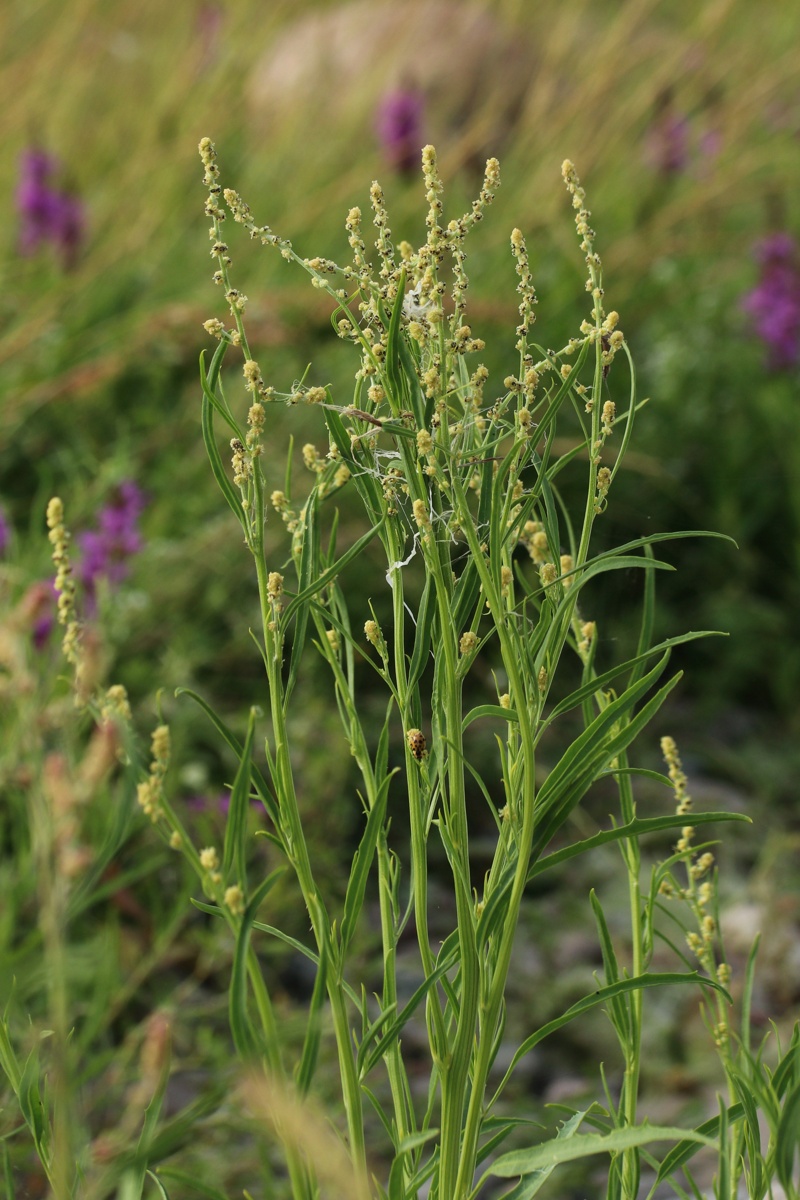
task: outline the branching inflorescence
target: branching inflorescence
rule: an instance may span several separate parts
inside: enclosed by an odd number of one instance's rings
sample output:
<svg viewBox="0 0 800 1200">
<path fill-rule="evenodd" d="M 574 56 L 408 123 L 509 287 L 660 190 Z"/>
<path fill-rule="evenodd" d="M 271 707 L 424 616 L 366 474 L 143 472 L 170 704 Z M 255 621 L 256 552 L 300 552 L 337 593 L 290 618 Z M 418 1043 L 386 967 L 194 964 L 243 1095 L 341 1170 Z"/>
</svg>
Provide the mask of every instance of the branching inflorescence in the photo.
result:
<svg viewBox="0 0 800 1200">
<path fill-rule="evenodd" d="M 467 315 L 466 241 L 489 207 L 500 181 L 498 162 L 490 158 L 479 197 L 461 218 L 445 221 L 442 183 L 433 146 L 422 150 L 426 235 L 419 248 L 392 239 L 383 191 L 377 182 L 369 189 L 375 250 L 368 248 L 361 209 L 352 206 L 344 223 L 352 259 L 344 266 L 320 257 L 304 258 L 255 217 L 236 191 L 222 188 L 214 145 L 201 140 L 215 281 L 224 291 L 230 318 L 209 320 L 204 327 L 219 343 L 203 379 L 203 436 L 217 482 L 241 527 L 258 577 L 269 714 L 265 775 L 255 766 L 255 709 L 243 745 L 225 733 L 240 757 L 222 850 L 194 847 L 163 794 L 166 754 L 160 729 L 145 793 L 157 792 L 149 813 L 174 848 L 189 854 L 210 903 L 238 934 L 230 1020 L 240 1055 L 260 1059 L 281 1096 L 290 1085 L 283 1045 L 250 941 L 252 927 L 281 932 L 253 921 L 275 878 L 249 884 L 245 817 L 253 794 L 265 805 L 271 841 L 294 876 L 309 919 L 317 977 L 303 1052 L 294 1070 L 297 1101 L 303 1104 L 316 1068 L 320 1015 L 327 1001 L 336 1046 L 354 1194 L 414 1198 L 425 1185 L 438 1200 L 476 1200 L 489 1174 L 522 1178 L 509 1195 L 534 1195 L 541 1149 L 495 1157 L 496 1148 L 515 1127 L 497 1107 L 515 1064 L 548 1030 L 530 1035 L 500 1080 L 495 1062 L 504 1026 L 506 987 L 525 888 L 531 877 L 590 847 L 592 838 L 555 852 L 550 845 L 597 779 L 616 780 L 621 815 L 605 839 L 618 841 L 629 878 L 633 949 L 625 987 L 598 906 L 606 979 L 584 1006 L 610 1001 L 626 1069 L 620 1095 L 604 1114 L 608 1133 L 589 1136 L 583 1154 L 608 1149 L 618 1195 L 635 1195 L 639 1145 L 674 1133 L 636 1124 L 642 990 L 663 978 L 648 972 L 653 940 L 639 891 L 638 820 L 626 752 L 678 679 L 659 684 L 672 645 L 698 634 L 652 644 L 653 576 L 659 567 L 647 537 L 613 550 L 597 551 L 592 537 L 630 440 L 637 407 L 632 363 L 622 412 L 608 392 L 607 374 L 616 355 L 631 359 L 615 312 L 605 310 L 601 267 L 582 187 L 570 161 L 562 166 L 587 267 L 591 314 L 561 351 L 547 350 L 532 339 L 537 301 L 525 239 L 518 228 L 510 236 L 519 300 L 515 369 L 494 387 Z M 331 301 L 333 330 L 359 353 L 352 401 L 337 404 L 329 388 L 300 381 L 279 392 L 249 345 L 245 324 L 246 298 L 231 284 L 228 220 L 299 266 Z M 310 639 L 327 665 L 346 741 L 358 767 L 365 824 L 340 912 L 325 902 L 297 800 L 290 703 Z M 646 607 L 636 655 L 624 663 L 596 670 L 597 624 L 582 611 L 584 584 L 620 567 L 643 569 Z M 280 402 L 316 406 L 327 427 L 327 447 L 306 443 L 301 453 L 312 482 L 303 498 L 267 486 L 262 467 L 267 407 Z M 371 872 L 376 872 L 384 969 L 381 992 L 372 999 L 350 973 L 351 947 Z M 379 610 L 342 590 L 341 572 L 373 541 L 386 557 L 387 605 Z M 455 917 L 448 937 L 434 942 L 428 902 L 429 848 L 435 838 L 445 853 Z M 335 528 L 321 536 L 329 501 L 343 488 L 354 489 L 366 516 L 366 531 L 339 553 Z M 424 1015 L 430 1051 L 430 1086 L 424 1103 L 413 1094 L 401 1042 L 405 1024 Z M 312 1197 L 325 1165 L 277 1119 L 295 1197 Z M 540 742 L 552 722 L 573 709 L 582 715 L 583 730 L 540 783 L 536 774 Z M 492 863 L 480 878 L 471 859 L 468 796 L 483 796 L 497 830 Z M 422 983 L 401 1009 L 395 972 L 398 941 L 407 928 L 416 940 Z M 240 350 L 247 410 L 241 423 L 222 388 L 221 363 L 230 346 Z M 378 729 L 365 717 L 357 660 L 372 668 L 388 698 L 385 720 Z M 489 780 L 471 762 L 471 738 L 489 723 L 497 729 L 498 769 Z M 264 528 L 277 514 L 290 538 L 290 564 L 266 562 Z M 467 710 L 465 683 L 488 654 L 497 690 Z M 406 793 L 410 846 L 398 847 L 387 816 L 389 794 Z M 584 473 L 586 500 L 575 518 L 559 489 L 564 470 Z M 364 1103 L 377 1107 L 389 1143 L 381 1149 L 366 1143 Z M 565 650 L 576 655 L 582 683 L 567 696 L 556 682 Z M 423 581 L 415 617 L 405 599 L 409 571 Z M 222 459 L 214 427 L 219 420 L 229 428 L 230 467 Z M 387 1152 L 390 1162 L 388 1192 L 376 1180 Z M 660 820 L 659 828 L 685 825 L 681 812 Z M 402 858 L 408 861 L 408 893 L 400 886 Z M 568 449 L 555 431 L 571 421 Z M 699 982 L 694 970 L 664 981 Z M 571 1138 L 583 1115 L 561 1131 Z"/>
</svg>

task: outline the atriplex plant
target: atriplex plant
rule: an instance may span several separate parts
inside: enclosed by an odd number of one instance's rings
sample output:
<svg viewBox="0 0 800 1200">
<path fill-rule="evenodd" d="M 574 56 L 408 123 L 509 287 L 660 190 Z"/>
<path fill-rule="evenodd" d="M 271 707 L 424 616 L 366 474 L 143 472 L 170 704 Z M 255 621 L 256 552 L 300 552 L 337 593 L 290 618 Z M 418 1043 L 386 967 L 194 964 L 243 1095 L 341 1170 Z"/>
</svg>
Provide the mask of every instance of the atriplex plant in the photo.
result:
<svg viewBox="0 0 800 1200">
<path fill-rule="evenodd" d="M 285 936 L 254 919 L 275 876 L 251 889 L 246 880 L 245 813 L 253 787 L 271 819 L 270 836 L 296 876 L 314 935 L 317 981 L 296 1082 L 301 1097 L 310 1087 L 320 1034 L 319 1019 L 326 992 L 337 1046 L 350 1155 L 359 1193 L 371 1194 L 370 1159 L 382 1151 L 365 1143 L 363 1102 L 376 1106 L 393 1161 L 377 1195 L 414 1197 L 425 1184 L 439 1200 L 479 1196 L 489 1175 L 522 1176 L 507 1196 L 533 1196 L 557 1162 L 604 1149 L 612 1152 L 609 1195 L 633 1197 L 639 1180 L 639 1145 L 682 1134 L 636 1124 L 644 987 L 673 981 L 723 990 L 718 979 L 695 972 L 650 974 L 656 892 L 641 895 L 639 838 L 649 830 L 684 826 L 685 814 L 638 819 L 627 749 L 655 714 L 679 676 L 659 685 L 672 647 L 697 633 L 651 645 L 656 560 L 650 547 L 662 534 L 597 553 L 591 538 L 631 439 L 637 407 L 633 368 L 616 313 L 605 311 L 600 264 L 582 190 L 571 162 L 562 167 L 588 269 L 591 315 L 561 352 L 547 351 L 530 339 L 536 301 L 523 234 L 510 235 L 520 297 L 516 373 L 487 401 L 488 370 L 467 360 L 485 347 L 466 322 L 465 238 L 490 204 L 500 179 L 497 160 L 489 160 L 481 193 L 469 213 L 445 226 L 435 151 L 428 145 L 422 155 L 427 207 L 425 244 L 393 246 L 381 187 L 371 185 L 376 260 L 370 263 L 357 207 L 347 217 L 352 266 L 297 256 L 290 243 L 255 223 L 244 200 L 226 188 L 223 201 L 251 237 L 302 266 L 333 301 L 333 329 L 361 355 L 351 404 L 337 404 L 326 388 L 299 384 L 279 398 L 250 350 L 243 318 L 246 300 L 231 284 L 214 145 L 201 141 L 217 282 L 225 289 L 234 328 L 214 319 L 205 326 L 221 342 L 203 379 L 203 433 L 215 477 L 242 529 L 258 578 L 272 732 L 265 745 L 268 780 L 252 762 L 256 714 L 251 719 L 240 755 L 222 861 L 209 849 L 200 858 L 207 892 L 238 931 L 240 947 L 231 993 L 231 1023 L 240 1053 L 260 1059 L 283 1086 L 287 1069 L 268 994 L 247 948 L 251 927 Z M 593 901 L 604 953 L 605 986 L 522 1044 L 502 1079 L 489 1081 L 504 1027 L 504 998 L 522 899 L 530 878 L 609 839 L 618 840 L 629 879 L 632 957 L 626 970 L 618 964 L 599 904 Z M 291 699 L 309 634 L 330 670 L 344 733 L 361 774 L 364 827 L 341 914 L 325 909 L 298 810 L 291 750 Z M 619 1096 L 603 1115 L 610 1132 L 575 1136 L 585 1113 L 571 1119 L 554 1143 L 494 1159 L 496 1148 L 519 1122 L 496 1115 L 496 1104 L 515 1065 L 546 1033 L 594 1004 L 607 1004 L 626 1064 Z M 307 444 L 303 459 L 315 478 L 305 501 L 295 508 L 287 490 L 267 495 L 261 460 L 268 405 L 279 401 L 319 405 L 330 437 L 326 456 Z M 579 608 L 584 585 L 607 571 L 644 568 L 645 602 L 638 647 L 632 660 L 596 670 L 597 629 Z M 368 609 L 359 634 L 339 577 L 356 555 L 377 539 L 385 551 L 393 621 L 385 633 Z M 348 955 L 373 863 L 377 868 L 384 964 L 382 992 L 373 1003 L 347 974 Z M 621 807 L 616 826 L 596 837 L 547 851 L 593 783 L 612 777 Z M 439 838 L 451 872 L 456 924 L 436 952 L 429 937 L 428 845 Z M 431 1064 L 427 1103 L 417 1108 L 400 1048 L 402 1026 L 424 1005 Z M 370 527 L 344 554 L 336 553 L 336 518 L 322 538 L 323 503 L 347 484 L 356 490 Z M 497 828 L 491 869 L 476 880 L 471 860 L 466 796 L 470 781 L 484 797 Z M 390 695 L 383 727 L 371 745 L 359 708 L 355 679 L 356 656 L 371 665 Z M 537 787 L 536 748 L 554 720 L 578 709 L 584 729 Z M 466 739 L 475 720 L 498 722 L 499 796 L 470 763 Z M 401 786 L 407 796 L 410 832 L 410 895 L 401 892 L 399 853 L 390 838 L 386 801 Z M 395 968 L 398 940 L 408 925 L 415 932 L 424 982 L 400 1011 Z M 264 533 L 270 502 L 290 531 L 293 587 L 264 560 Z M 228 346 L 240 347 L 250 408 L 243 428 L 225 397 L 219 369 Z M 486 651 L 493 656 L 497 695 L 465 713 L 462 699 L 468 674 Z M 574 519 L 557 488 L 561 471 L 582 460 L 587 484 L 583 511 Z M 287 1157 L 295 1196 L 314 1196 L 314 1162 L 287 1136 Z M 578 656 L 583 682 L 555 704 L 549 700 L 564 651 Z M 606 393 L 606 377 L 617 356 L 629 362 L 629 393 L 621 414 Z M 404 567 L 417 555 L 424 569 L 424 591 L 415 617 L 404 597 Z M 216 416 L 231 428 L 234 478 L 231 484 L 214 438 Z M 571 449 L 557 453 L 557 427 L 564 408 L 574 410 L 578 432 Z M 373 1092 L 370 1074 L 383 1064 L 390 1098 L 385 1106 Z M 403 727 L 403 766 L 392 764 L 394 723 Z M 250 1021 L 244 986 L 249 971 L 260 1028 Z M 451 263 L 450 303 L 443 265 Z"/>
<path fill-rule="evenodd" d="M 234 325 L 206 322 L 220 343 L 202 380 L 202 429 L 213 472 L 253 555 L 261 600 L 260 648 L 267 676 L 270 729 L 264 744 L 266 777 L 254 761 L 258 712 L 253 709 L 242 744 L 199 696 L 195 697 L 239 759 L 222 849 L 196 847 L 163 789 L 170 751 L 167 726 L 154 730 L 150 772 L 138 788 L 139 805 L 197 873 L 209 902 L 197 906 L 225 921 L 236 938 L 228 1011 L 236 1049 L 255 1070 L 244 1091 L 252 1113 L 269 1121 L 282 1143 L 294 1200 L 328 1194 L 398 1199 L 475 1200 L 489 1189 L 514 1200 L 535 1196 L 558 1164 L 603 1152 L 610 1155 L 607 1196 L 629 1199 L 639 1194 L 641 1155 L 655 1179 L 686 1195 L 674 1177 L 687 1162 L 702 1145 L 718 1146 L 717 1198 L 732 1200 L 744 1171 L 750 1196 L 766 1195 L 775 1174 L 790 1197 L 800 1101 L 800 1039 L 796 1035 L 772 1074 L 748 1044 L 748 974 L 740 1044 L 728 1028 L 728 970 L 721 947 L 708 848 L 694 843 L 695 826 L 731 817 L 729 813 L 692 814 L 674 742 L 663 740 L 669 776 L 636 771 L 627 752 L 679 678 L 661 682 L 672 647 L 698 633 L 652 643 L 657 535 L 598 553 L 591 538 L 631 438 L 637 407 L 633 367 L 614 312 L 605 313 L 600 267 L 582 191 L 570 162 L 563 169 L 589 271 L 590 318 L 562 351 L 545 350 L 530 339 L 535 297 L 522 233 L 510 237 L 519 283 L 518 368 L 486 402 L 486 367 L 467 368 L 466 356 L 483 348 L 466 323 L 465 236 L 482 217 L 500 179 L 493 159 L 473 210 L 444 227 L 435 153 L 422 153 L 428 207 L 425 245 L 392 247 L 381 188 L 373 183 L 376 267 L 368 261 L 358 208 L 347 219 L 353 266 L 298 258 L 289 243 L 256 225 L 236 192 L 223 194 L 235 221 L 303 267 L 333 302 L 333 328 L 361 352 L 352 404 L 337 404 L 326 388 L 297 384 L 283 397 L 265 384 L 243 326 L 246 298 L 231 286 L 214 147 L 201 141 L 217 282 L 224 286 Z M 591 897 L 603 954 L 601 986 L 522 1041 L 504 1074 L 494 1067 L 504 1033 L 506 987 L 524 892 L 529 880 L 610 841 L 621 849 L 630 900 L 630 959 L 621 964 L 598 899 Z M 58 982 L 55 1030 L 60 1055 L 47 1090 L 34 1055 L 21 1063 L 6 1019 L 0 1021 L 0 1061 L 57 1198 L 103 1196 L 117 1179 L 125 1200 L 186 1177 L 166 1164 L 155 1178 L 148 1169 L 170 1156 L 175 1142 L 155 1137 L 168 1074 L 162 1025 L 154 1025 L 150 1099 L 137 1147 L 97 1179 L 72 1114 L 67 987 Z M 327 905 L 299 811 L 291 745 L 292 696 L 310 639 L 329 668 L 346 739 L 360 772 L 363 829 L 340 912 Z M 645 988 L 668 983 L 697 984 L 726 1073 L 730 1102 L 695 1132 L 647 1125 L 637 1115 Z M 618 1094 L 605 1086 L 606 1105 L 571 1114 L 555 1139 L 497 1155 L 508 1135 L 524 1136 L 528 1122 L 503 1110 L 504 1090 L 519 1060 L 550 1033 L 600 1004 L 618 1037 L 624 1069 Z M 75 600 L 63 506 L 56 498 L 47 509 L 66 658 L 76 667 L 77 700 L 100 723 L 117 725 L 131 766 L 138 769 L 124 688 L 95 696 Z M 310 443 L 302 452 L 314 481 L 303 503 L 293 507 L 289 484 L 267 498 L 261 458 L 268 406 L 281 399 L 318 406 L 330 436 L 326 458 Z M 580 608 L 584 586 L 611 570 L 642 568 L 645 598 L 637 648 L 629 660 L 599 668 L 597 627 Z M 282 940 L 313 961 L 317 972 L 302 1049 L 293 1065 L 252 943 L 253 929 Z M 392 626 L 384 631 L 368 603 L 358 614 L 364 634 L 354 634 L 341 573 L 372 542 L 385 550 Z M 346 1150 L 320 1121 L 310 1097 L 328 1008 L 338 1055 Z M 373 999 L 353 973 L 354 938 L 375 872 L 384 965 L 381 992 Z M 314 937 L 310 948 L 256 917 L 278 876 L 288 866 L 296 880 Z M 686 971 L 651 971 L 660 897 L 677 896 L 695 929 L 676 952 Z M 456 925 L 435 949 L 428 905 L 429 845 L 440 843 L 449 871 Z M 571 814 L 600 779 L 617 791 L 620 811 L 609 829 L 570 843 Z M 270 841 L 285 864 L 261 881 L 248 881 L 247 814 L 253 795 L 264 804 Z M 338 556 L 336 514 L 323 538 L 324 502 L 349 485 L 366 510 L 368 530 Z M 492 866 L 478 879 L 470 854 L 467 800 L 482 797 L 497 831 Z M 403 1028 L 423 1015 L 431 1050 L 427 1096 L 414 1092 L 402 1047 Z M 224 395 L 220 365 L 230 345 L 241 348 L 250 407 L 242 426 Z M 293 587 L 266 561 L 264 536 L 270 503 L 288 526 Z M 639 839 L 673 827 L 682 831 L 674 854 L 642 888 Z M 639 818 L 632 783 L 639 772 L 674 789 L 678 811 Z M 387 690 L 386 719 L 373 730 L 357 687 L 357 657 Z M 397 951 L 403 934 L 418 945 L 420 984 L 405 1005 L 398 1002 Z M 496 722 L 497 759 L 488 782 L 470 760 L 469 737 Z M 464 687 L 481 659 L 493 670 L 497 695 L 464 712 Z M 536 754 L 552 728 L 574 739 L 538 784 Z M 609 367 L 628 360 L 628 398 L 620 414 L 605 390 Z M 405 854 L 386 814 L 407 795 L 411 853 Z M 213 423 L 219 417 L 232 431 L 233 484 L 220 456 Z M 586 502 L 573 518 L 561 481 L 584 472 Z M 420 604 L 412 616 L 405 592 L 410 561 L 424 576 Z M 65 957 L 65 915 L 52 920 L 53 959 Z M 660 1164 L 645 1146 L 664 1140 L 677 1142 Z M 571 691 L 562 664 L 572 655 L 582 678 Z M 759 1112 L 770 1126 L 768 1152 L 761 1152 Z M 452 263 L 450 301 L 442 274 L 446 256 Z M 407 895 L 399 868 L 406 857 L 409 877 Z"/>
</svg>

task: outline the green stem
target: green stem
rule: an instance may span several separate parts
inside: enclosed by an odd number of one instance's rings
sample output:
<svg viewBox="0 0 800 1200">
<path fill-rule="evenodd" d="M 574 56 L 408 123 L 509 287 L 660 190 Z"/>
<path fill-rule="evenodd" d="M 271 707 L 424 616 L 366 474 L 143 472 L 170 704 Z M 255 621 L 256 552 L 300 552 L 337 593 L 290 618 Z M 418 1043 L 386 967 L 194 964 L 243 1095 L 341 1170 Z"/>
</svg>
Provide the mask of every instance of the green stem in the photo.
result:
<svg viewBox="0 0 800 1200">
<path fill-rule="evenodd" d="M 631 993 L 628 1001 L 629 1027 L 627 1043 L 624 1047 L 625 1064 L 620 1109 L 625 1127 L 637 1124 L 637 1114 L 641 1056 L 643 992 L 638 990 Z M 631 976 L 635 978 L 646 972 L 644 924 L 640 884 L 641 868 L 641 854 L 638 840 L 633 838 L 620 845 L 627 872 L 632 941 Z M 638 1186 L 638 1150 L 632 1149 L 623 1153 L 622 1162 L 621 1193 L 624 1198 L 635 1198 Z M 617 776 L 621 803 L 621 818 L 625 825 L 636 819 L 636 805 L 630 775 L 623 773 Z M 622 753 L 616 762 L 622 771 L 627 772 L 628 764 L 627 753 Z"/>
<path fill-rule="evenodd" d="M 447 799 L 445 818 L 447 829 L 458 861 L 453 870 L 454 875 L 461 981 L 460 1004 L 454 1041 L 442 1074 L 442 1093 L 439 1196 L 459 1196 L 457 1181 L 460 1156 L 463 1115 L 471 1060 L 475 1043 L 480 991 L 480 969 L 475 942 L 475 916 L 471 896 L 463 884 L 469 884 L 469 853 L 462 745 L 462 721 L 461 684 L 457 677 L 456 634 L 452 627 L 450 596 L 437 559 L 434 568 L 444 669 L 445 730 L 449 752 L 446 759 Z"/>
<path fill-rule="evenodd" d="M 280 636 L 274 625 L 272 606 L 268 593 L 268 576 L 263 550 L 263 520 L 257 515 L 263 513 L 263 484 L 260 473 L 256 471 L 256 518 L 254 556 L 258 581 L 274 743 L 274 759 L 287 852 L 296 874 L 319 950 L 338 969 L 330 971 L 327 986 L 336 1040 L 351 1153 L 358 1175 L 366 1174 L 366 1164 L 361 1097 L 341 980 L 341 964 L 335 950 L 328 921 L 314 880 L 295 790 L 283 704 L 281 669 Z"/>
<path fill-rule="evenodd" d="M 528 708 L 528 690 L 521 670 L 522 658 L 511 634 L 512 627 L 506 622 L 502 599 L 480 546 L 479 536 L 471 518 L 462 486 L 454 473 L 452 484 L 462 527 L 469 543 L 497 633 L 514 703 L 520 715 L 519 732 L 523 759 L 521 821 L 518 826 L 517 859 L 515 873 L 487 995 L 481 1006 L 478 1050 L 473 1066 L 471 1090 L 464 1129 L 460 1164 L 454 1190 L 450 1192 L 440 1191 L 441 1196 L 465 1197 L 469 1194 L 474 1176 L 492 1046 L 500 1015 L 511 958 L 520 907 L 526 884 L 535 824 L 535 753 L 532 721 L 525 718 Z"/>
<path fill-rule="evenodd" d="M 409 808 L 411 847 L 411 882 L 414 906 L 414 922 L 423 971 L 427 977 L 433 974 L 436 964 L 431 948 L 428 926 L 427 835 L 426 803 L 421 789 L 419 768 L 406 743 L 404 749 Z M 411 725 L 411 696 L 409 692 L 405 653 L 405 608 L 401 570 L 391 565 L 399 561 L 401 549 L 394 528 L 389 526 L 386 547 L 390 567 L 393 611 L 393 654 L 395 683 L 404 731 Z M 441 1009 L 435 993 L 430 993 L 428 1000 L 428 1012 L 433 1024 L 432 1054 L 438 1066 L 446 1050 L 446 1037 Z"/>
<path fill-rule="evenodd" d="M 381 925 L 384 959 L 382 1004 L 384 1009 L 397 1004 L 396 967 L 396 938 L 388 850 L 384 837 L 380 838 L 378 849 L 379 889 Z M 393 1104 L 398 1143 L 413 1130 L 413 1113 L 408 1102 L 407 1080 L 401 1054 L 399 1039 L 394 1039 L 385 1054 L 385 1058 Z"/>
</svg>

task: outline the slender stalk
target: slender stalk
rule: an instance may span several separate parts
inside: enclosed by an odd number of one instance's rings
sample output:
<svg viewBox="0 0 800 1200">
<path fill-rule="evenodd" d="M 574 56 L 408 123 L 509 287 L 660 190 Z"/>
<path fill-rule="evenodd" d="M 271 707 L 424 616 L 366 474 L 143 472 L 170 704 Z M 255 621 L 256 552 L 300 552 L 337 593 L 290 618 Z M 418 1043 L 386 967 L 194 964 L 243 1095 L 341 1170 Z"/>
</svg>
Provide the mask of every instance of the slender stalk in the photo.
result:
<svg viewBox="0 0 800 1200">
<path fill-rule="evenodd" d="M 474 934 L 475 916 L 471 896 L 465 893 L 463 881 L 469 882 L 469 859 L 461 725 L 462 721 L 461 686 L 456 677 L 456 652 L 449 603 L 449 593 L 438 569 L 435 574 L 444 669 L 445 731 L 450 752 L 447 758 L 447 798 L 446 825 L 458 863 L 453 867 L 454 876 L 461 980 L 460 1005 L 455 1038 L 442 1074 L 441 1152 L 439 1184 L 441 1196 L 458 1196 L 457 1176 L 460 1151 L 462 1118 L 471 1057 L 475 1040 L 480 988 L 480 974 Z"/>
<path fill-rule="evenodd" d="M 622 1088 L 621 1110 L 625 1126 L 636 1125 L 640 1072 L 643 1001 L 643 992 L 639 990 L 631 993 L 628 999 L 629 1031 L 625 1052 L 625 1065 Z M 640 887 L 641 857 L 638 840 L 631 838 L 621 845 L 627 873 L 632 946 L 631 975 L 634 979 L 645 972 L 642 900 Z M 622 1196 L 634 1200 L 638 1186 L 638 1151 L 634 1149 L 623 1152 L 622 1169 Z M 636 818 L 636 807 L 629 775 L 623 774 L 618 777 L 622 804 L 622 819 L 626 824 Z M 618 764 L 627 768 L 627 756 L 622 755 Z"/>
<path fill-rule="evenodd" d="M 458 479 L 454 474 L 453 489 L 461 520 L 495 624 L 512 695 L 521 712 L 519 726 L 523 759 L 521 821 L 518 832 L 516 868 L 487 998 L 481 1005 L 481 1024 L 478 1054 L 473 1066 L 471 1089 L 464 1130 L 462 1154 L 455 1189 L 451 1194 L 459 1199 L 469 1193 L 474 1175 L 477 1147 L 494 1035 L 499 1019 L 512 952 L 519 911 L 526 883 L 535 823 L 535 754 L 532 722 L 525 719 L 528 708 L 528 689 L 521 671 L 521 660 L 504 617 L 502 602 L 480 546 L 478 534 L 470 515 L 465 495 Z"/>
<path fill-rule="evenodd" d="M 300 886 L 320 953 L 325 953 L 333 965 L 339 962 L 314 879 L 296 797 L 284 712 L 279 641 L 276 630 L 271 627 L 274 623 L 263 550 L 263 524 L 259 523 L 255 555 L 266 655 L 276 771 L 280 788 L 280 804 L 290 858 Z M 361 1096 L 353 1054 L 350 1031 L 339 969 L 330 971 L 327 986 L 336 1040 L 351 1152 L 356 1170 L 361 1174 L 366 1173 L 366 1163 Z M 257 489 L 263 487 L 256 471 Z M 259 503 L 255 511 L 264 511 Z"/>
</svg>

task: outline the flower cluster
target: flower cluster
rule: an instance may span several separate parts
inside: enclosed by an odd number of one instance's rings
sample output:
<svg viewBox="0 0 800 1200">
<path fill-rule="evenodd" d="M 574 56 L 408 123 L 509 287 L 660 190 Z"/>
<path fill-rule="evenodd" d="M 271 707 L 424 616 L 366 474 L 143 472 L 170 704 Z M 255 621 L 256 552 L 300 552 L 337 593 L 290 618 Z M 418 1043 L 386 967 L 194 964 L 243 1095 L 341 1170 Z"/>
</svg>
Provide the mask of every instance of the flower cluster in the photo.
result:
<svg viewBox="0 0 800 1200">
<path fill-rule="evenodd" d="M 756 287 L 743 297 L 742 307 L 751 319 L 755 333 L 764 344 L 767 351 L 767 364 L 773 371 L 794 367 L 800 360 L 800 261 L 795 240 L 787 233 L 776 233 L 762 240 L 755 250 L 761 273 Z"/>
<path fill-rule="evenodd" d="M 54 496 L 48 503 L 46 518 L 49 531 L 48 537 L 53 547 L 52 558 L 57 569 L 54 585 L 55 590 L 58 595 L 57 604 L 58 621 L 66 629 L 62 645 L 63 653 L 69 662 L 77 667 L 79 661 L 78 648 L 80 632 L 75 610 L 75 588 L 69 551 L 71 536 L 64 522 L 64 513 L 62 500 Z"/>
<path fill-rule="evenodd" d="M 423 99 L 419 91 L 408 87 L 400 87 L 386 92 L 379 105 L 376 116 L 376 132 L 388 164 L 398 171 L 407 172 L 417 168 L 424 139 L 422 135 Z"/>
<path fill-rule="evenodd" d="M 723 135 L 719 108 L 721 97 L 718 88 L 711 88 L 692 113 L 677 103 L 673 89 L 668 86 L 659 92 L 655 100 L 650 123 L 645 132 L 644 145 L 644 160 L 661 184 L 691 172 L 698 177 L 706 176 L 710 168 L 723 149 Z"/>
<path fill-rule="evenodd" d="M 85 222 L 83 205 L 78 196 L 63 186 L 55 186 L 52 178 L 58 174 L 58 163 L 49 153 L 37 148 L 29 148 L 21 156 L 19 181 L 16 193 L 16 206 L 20 220 L 19 251 L 26 255 L 36 252 L 42 244 L 51 243 L 61 254 L 66 267 L 74 266 L 83 239 Z"/>
<path fill-rule="evenodd" d="M 652 169 L 663 179 L 683 172 L 688 167 L 690 156 L 690 125 L 687 116 L 677 108 L 671 88 L 665 88 L 659 94 L 655 103 L 652 121 L 647 131 L 645 146 L 645 156 Z"/>
<path fill-rule="evenodd" d="M 97 520 L 98 528 L 79 535 L 78 542 L 82 552 L 79 574 L 90 607 L 96 603 L 97 584 L 102 577 L 112 585 L 119 584 L 128 575 L 129 559 L 142 548 L 142 539 L 138 527 L 139 517 L 145 502 L 143 493 L 135 482 L 128 480 L 118 484 L 114 498 L 99 511 Z"/>
</svg>

